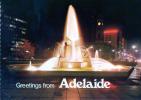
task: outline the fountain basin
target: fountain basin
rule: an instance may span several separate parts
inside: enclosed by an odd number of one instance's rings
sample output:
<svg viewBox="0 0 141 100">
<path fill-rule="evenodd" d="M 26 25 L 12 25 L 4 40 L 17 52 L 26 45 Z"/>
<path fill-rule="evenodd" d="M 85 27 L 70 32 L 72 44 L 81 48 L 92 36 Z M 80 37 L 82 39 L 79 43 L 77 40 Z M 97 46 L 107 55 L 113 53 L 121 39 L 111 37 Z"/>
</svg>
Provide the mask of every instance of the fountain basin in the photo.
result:
<svg viewBox="0 0 141 100">
<path fill-rule="evenodd" d="M 114 79 L 128 79 L 128 78 L 130 74 L 133 70 L 133 67 L 127 66 L 123 66 L 126 68 L 123 70 L 107 70 L 103 71 L 97 70 L 90 68 L 85 68 L 79 69 L 81 68 L 76 68 L 68 69 L 62 68 L 56 69 L 58 68 L 48 71 L 31 71 L 25 70 L 25 69 L 28 64 L 12 64 L 14 65 L 9 65 L 9 69 L 11 74 L 16 76 L 23 77 L 47 77 L 49 76 L 54 77 L 52 76 L 57 77 L 90 77 L 99 78 Z M 34 63 L 33 65 L 35 66 Z"/>
</svg>

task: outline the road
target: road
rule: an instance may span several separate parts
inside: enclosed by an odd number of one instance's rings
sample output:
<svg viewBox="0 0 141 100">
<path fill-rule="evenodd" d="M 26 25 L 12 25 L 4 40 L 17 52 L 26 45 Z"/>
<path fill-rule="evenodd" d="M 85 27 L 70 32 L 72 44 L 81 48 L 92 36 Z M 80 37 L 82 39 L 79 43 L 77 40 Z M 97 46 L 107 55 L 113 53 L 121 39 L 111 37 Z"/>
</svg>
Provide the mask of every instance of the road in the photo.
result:
<svg viewBox="0 0 141 100">
<path fill-rule="evenodd" d="M 140 59 L 137 63 L 137 65 L 134 70 L 131 74 L 129 78 L 135 80 L 140 80 L 141 78 L 141 63 Z"/>
</svg>

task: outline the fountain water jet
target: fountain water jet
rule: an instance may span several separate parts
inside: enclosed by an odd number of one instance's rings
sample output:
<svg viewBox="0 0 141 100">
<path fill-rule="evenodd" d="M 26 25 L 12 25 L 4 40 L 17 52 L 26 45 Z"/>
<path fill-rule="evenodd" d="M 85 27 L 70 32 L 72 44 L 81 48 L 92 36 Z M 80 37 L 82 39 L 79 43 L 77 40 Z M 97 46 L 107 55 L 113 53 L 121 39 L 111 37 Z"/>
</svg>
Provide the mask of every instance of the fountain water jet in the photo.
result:
<svg viewBox="0 0 141 100">
<path fill-rule="evenodd" d="M 78 22 L 74 7 L 71 5 L 70 5 L 68 9 L 68 11 L 66 23 L 65 36 L 64 34 L 65 42 L 65 47 L 66 45 L 65 54 L 66 52 L 65 57 L 67 57 L 69 61 L 80 61 L 82 60 L 82 56 L 80 52 L 81 52 L 80 49 L 80 37 L 79 33 L 80 35 L 79 31 Z"/>
<path fill-rule="evenodd" d="M 30 60 L 28 68 L 27 69 L 27 70 L 32 71 L 37 71 L 38 69 L 34 66 L 32 66 L 32 62 Z"/>
<path fill-rule="evenodd" d="M 97 49 L 95 52 L 95 58 L 99 58 L 99 55 Z"/>
<path fill-rule="evenodd" d="M 104 59 L 100 58 L 99 57 L 99 53 L 96 49 L 95 54 L 95 58 L 91 58 L 92 66 L 93 67 L 95 71 L 116 71 L 127 70 L 128 68 L 124 66 L 118 65 L 114 65 L 110 62 Z"/>
</svg>

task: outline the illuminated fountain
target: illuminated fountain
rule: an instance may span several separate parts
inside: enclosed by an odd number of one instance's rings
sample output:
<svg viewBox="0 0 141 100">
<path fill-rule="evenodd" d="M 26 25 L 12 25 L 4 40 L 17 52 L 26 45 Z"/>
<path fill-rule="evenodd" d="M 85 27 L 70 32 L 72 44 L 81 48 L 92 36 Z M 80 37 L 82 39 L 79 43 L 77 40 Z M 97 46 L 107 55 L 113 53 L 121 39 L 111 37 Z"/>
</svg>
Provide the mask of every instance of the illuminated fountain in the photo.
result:
<svg viewBox="0 0 141 100">
<path fill-rule="evenodd" d="M 93 59 L 89 53 L 87 48 L 82 47 L 82 39 L 80 35 L 79 27 L 77 18 L 74 7 L 71 5 L 70 4 L 68 11 L 65 28 L 64 38 L 62 42 L 60 44 L 58 48 L 57 56 L 51 58 L 39 66 L 32 66 L 31 61 L 27 68 L 26 68 L 22 70 L 31 72 L 29 71 L 40 72 L 38 71 L 46 72 L 48 73 L 53 71 L 56 75 L 56 72 L 69 72 L 67 71 L 76 72 L 84 72 L 88 71 L 94 75 L 93 73 L 96 72 L 106 72 L 104 71 L 111 72 L 109 71 L 118 72 L 128 72 L 130 69 L 130 67 L 128 66 L 114 65 L 111 63 L 103 59 L 99 58 L 99 56 L 98 51 L 95 52 L 95 56 Z"/>
<path fill-rule="evenodd" d="M 79 31 L 77 17 L 74 9 L 73 6 L 69 6 L 68 14 L 67 15 L 66 26 L 65 30 L 64 39 L 62 43 L 57 51 L 59 51 L 58 53 L 58 57 L 54 57 L 48 60 L 39 67 L 37 68 L 32 66 L 30 66 L 26 69 L 30 71 L 31 71 L 35 71 L 35 68 L 38 70 L 44 71 L 53 70 L 69 70 L 73 71 L 76 70 L 78 71 L 85 68 L 92 68 L 91 61 L 89 56 L 85 57 L 82 56 L 83 51 L 82 53 L 81 43 L 82 45 L 80 38 L 80 33 Z M 32 69 L 33 67 L 33 70 Z"/>
<path fill-rule="evenodd" d="M 31 66 L 31 62 L 27 70 L 31 71 L 35 71 L 39 70 L 44 71 L 58 70 L 79 71 L 86 71 L 91 70 L 91 71 L 95 70 L 96 71 L 119 70 L 124 69 L 124 67 L 120 66 L 116 66 L 109 62 L 103 59 L 99 58 L 99 55 L 97 50 L 95 53 L 95 58 L 91 58 L 87 50 L 87 49 L 82 50 L 81 45 L 80 34 L 79 30 L 77 17 L 74 9 L 73 6 L 70 5 L 68 11 L 66 23 L 64 38 L 64 40 L 59 48 L 60 49 L 58 53 L 59 54 L 58 57 L 54 57 L 48 60 L 39 67 L 38 68 L 33 66 Z M 82 56 L 84 52 L 89 56 L 85 56 L 87 57 Z"/>
</svg>

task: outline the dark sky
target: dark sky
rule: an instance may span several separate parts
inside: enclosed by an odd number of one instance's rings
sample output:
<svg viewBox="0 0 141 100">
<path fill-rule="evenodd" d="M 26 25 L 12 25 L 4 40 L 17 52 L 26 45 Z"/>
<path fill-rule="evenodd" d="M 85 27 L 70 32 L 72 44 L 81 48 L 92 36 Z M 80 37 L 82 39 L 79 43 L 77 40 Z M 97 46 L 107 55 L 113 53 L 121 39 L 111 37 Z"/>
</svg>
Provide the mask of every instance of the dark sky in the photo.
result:
<svg viewBox="0 0 141 100">
<path fill-rule="evenodd" d="M 129 43 L 131 42 L 129 41 L 136 42 L 134 43 L 141 41 L 141 0 L 4 0 L 5 6 L 4 8 L 6 13 L 9 15 L 17 16 L 22 18 L 28 21 L 29 22 L 30 30 L 30 35 L 31 40 L 39 44 L 43 44 L 44 46 L 51 45 L 57 41 L 60 41 L 62 37 L 64 29 L 65 18 L 66 16 L 68 5 L 71 4 L 76 8 L 76 10 L 83 35 L 85 36 L 86 41 L 91 40 L 89 39 L 94 39 L 95 34 L 96 26 L 96 21 L 99 17 L 103 20 L 105 25 L 115 24 L 121 27 Z"/>
</svg>

